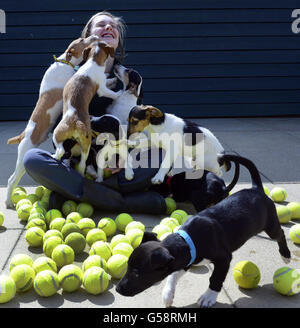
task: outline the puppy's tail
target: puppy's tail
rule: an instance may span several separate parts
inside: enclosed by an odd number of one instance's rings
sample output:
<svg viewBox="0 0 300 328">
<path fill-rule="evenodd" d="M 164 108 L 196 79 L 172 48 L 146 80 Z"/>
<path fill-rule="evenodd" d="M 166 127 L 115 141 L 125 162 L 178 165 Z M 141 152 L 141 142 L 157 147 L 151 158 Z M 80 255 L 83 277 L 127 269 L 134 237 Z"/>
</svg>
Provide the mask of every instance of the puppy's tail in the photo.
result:
<svg viewBox="0 0 300 328">
<path fill-rule="evenodd" d="M 8 139 L 7 144 L 20 144 L 23 139 L 24 139 L 25 135 L 25 131 L 24 130 L 21 134 L 12 138 Z"/>
<path fill-rule="evenodd" d="M 263 192 L 263 186 L 260 175 L 256 167 L 253 162 L 248 159 L 245 158 L 237 155 L 225 154 L 220 154 L 218 157 L 218 161 L 220 165 L 225 165 L 226 162 L 233 162 L 237 165 L 241 164 L 242 165 L 246 167 L 248 169 L 251 176 L 252 182 L 252 187 L 255 187 L 262 190 Z"/>
<path fill-rule="evenodd" d="M 226 185 L 226 192 L 228 193 L 233 189 L 237 182 L 239 177 L 240 171 L 240 167 L 238 163 L 234 163 L 235 165 L 235 171 L 234 176 L 231 182 L 227 187 Z M 225 168 L 228 167 L 226 164 Z M 228 171 L 227 169 L 226 171 Z"/>
</svg>

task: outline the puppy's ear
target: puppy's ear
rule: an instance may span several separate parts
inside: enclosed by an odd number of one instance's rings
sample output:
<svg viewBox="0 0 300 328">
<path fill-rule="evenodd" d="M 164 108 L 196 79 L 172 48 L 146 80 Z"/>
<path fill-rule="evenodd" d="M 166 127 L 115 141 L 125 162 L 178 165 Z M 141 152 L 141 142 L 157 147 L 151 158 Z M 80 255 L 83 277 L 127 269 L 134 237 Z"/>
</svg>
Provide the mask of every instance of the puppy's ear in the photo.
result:
<svg viewBox="0 0 300 328">
<path fill-rule="evenodd" d="M 66 60 L 69 61 L 70 61 L 75 51 L 75 49 L 73 48 L 67 50 Z"/>
<path fill-rule="evenodd" d="M 162 117 L 163 115 L 163 113 L 157 108 L 153 106 L 145 106 L 146 108 L 146 114 L 150 115 L 150 117 Z"/>
<path fill-rule="evenodd" d="M 92 48 L 93 47 L 89 46 L 83 50 L 83 61 L 87 61 L 89 55 Z"/>
<path fill-rule="evenodd" d="M 157 234 L 153 232 L 151 232 L 145 231 L 141 243 L 144 243 L 150 241 L 158 241 L 159 243 L 159 239 L 157 238 Z"/>
<path fill-rule="evenodd" d="M 151 256 L 151 266 L 152 268 L 157 270 L 161 268 L 161 269 L 165 269 L 175 258 L 171 255 L 167 249 L 163 247 L 161 247 L 156 249 L 155 249 Z"/>
</svg>

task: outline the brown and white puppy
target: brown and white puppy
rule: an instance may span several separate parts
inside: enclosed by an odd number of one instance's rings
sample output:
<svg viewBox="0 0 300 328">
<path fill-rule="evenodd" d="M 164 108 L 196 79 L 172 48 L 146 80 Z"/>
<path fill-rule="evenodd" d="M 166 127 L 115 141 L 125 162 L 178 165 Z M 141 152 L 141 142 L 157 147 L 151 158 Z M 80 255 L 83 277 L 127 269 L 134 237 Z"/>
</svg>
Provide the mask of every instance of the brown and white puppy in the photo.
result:
<svg viewBox="0 0 300 328">
<path fill-rule="evenodd" d="M 91 130 L 89 112 L 89 105 L 96 92 L 101 97 L 107 97 L 115 99 L 123 92 L 115 92 L 107 88 L 107 81 L 105 71 L 105 62 L 109 56 L 114 57 L 114 49 L 104 42 L 96 41 L 84 50 L 83 58 L 86 62 L 67 83 L 63 92 L 63 115 L 62 119 L 54 131 L 53 136 L 53 142 L 56 148 L 56 153 L 52 156 L 59 161 L 66 151 L 63 146 L 63 142 L 68 139 L 74 139 L 79 144 L 81 155 L 79 166 L 79 172 L 84 176 L 86 166 L 86 162 L 89 152 L 91 144 Z"/>
<path fill-rule="evenodd" d="M 11 200 L 11 193 L 25 173 L 25 169 L 23 163 L 23 158 L 26 152 L 32 148 L 38 147 L 47 139 L 49 134 L 63 110 L 63 89 L 65 85 L 75 72 L 74 66 L 79 65 L 83 58 L 83 50 L 99 38 L 96 36 L 91 36 L 85 39 L 83 38 L 78 38 L 71 43 L 63 54 L 57 58 L 55 56 L 55 61 L 46 71 L 41 82 L 39 93 L 39 98 L 24 131 L 19 135 L 8 140 L 7 144 L 19 144 L 18 149 L 18 156 L 14 173 L 10 177 L 8 181 L 6 205 L 9 209 L 13 207 Z"/>
</svg>

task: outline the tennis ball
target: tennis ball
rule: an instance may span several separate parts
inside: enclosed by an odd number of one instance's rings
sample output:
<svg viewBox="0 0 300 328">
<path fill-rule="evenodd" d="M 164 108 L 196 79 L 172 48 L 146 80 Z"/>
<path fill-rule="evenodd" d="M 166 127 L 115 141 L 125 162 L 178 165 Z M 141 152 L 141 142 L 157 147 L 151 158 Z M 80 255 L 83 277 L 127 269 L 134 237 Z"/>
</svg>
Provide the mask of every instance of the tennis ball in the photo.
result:
<svg viewBox="0 0 300 328">
<path fill-rule="evenodd" d="M 177 220 L 179 224 L 180 225 L 181 225 L 187 220 L 188 214 L 183 210 L 177 209 L 179 210 L 176 210 L 172 212 L 170 217 L 177 219 Z"/>
<path fill-rule="evenodd" d="M 300 219 L 300 203 L 298 202 L 291 202 L 286 205 L 289 209 L 291 212 L 291 218 L 294 219 Z"/>
<path fill-rule="evenodd" d="M 3 224 L 4 220 L 5 216 L 4 218 L 4 213 L 0 211 L 0 228 Z"/>
<path fill-rule="evenodd" d="M 131 243 L 127 236 L 123 234 L 118 234 L 114 236 L 111 240 L 110 244 L 112 249 L 119 243 L 124 242 L 130 244 L 131 244 Z"/>
<path fill-rule="evenodd" d="M 18 254 L 14 256 L 13 256 L 10 262 L 9 267 L 9 271 L 11 271 L 15 266 L 23 264 L 28 264 L 26 265 L 32 266 L 33 264 L 33 260 L 29 255 L 25 254 Z"/>
<path fill-rule="evenodd" d="M 86 244 L 86 242 L 85 238 L 82 234 L 77 232 L 75 232 L 68 234 L 68 235 L 65 239 L 65 244 L 69 246 L 74 250 L 75 254 L 79 254 L 82 253 L 85 248 Z"/>
<path fill-rule="evenodd" d="M 133 220 L 132 216 L 126 213 L 121 213 L 116 217 L 115 222 L 117 226 L 117 229 L 123 232 L 125 232 L 125 231 L 127 224 L 128 224 L 133 221 Z"/>
<path fill-rule="evenodd" d="M 165 197 L 166 206 L 167 210 L 166 208 L 166 215 L 169 215 L 176 210 L 177 207 L 176 203 L 173 198 L 167 197 L 166 199 Z"/>
<path fill-rule="evenodd" d="M 96 241 L 100 241 L 101 240 L 106 242 L 107 240 L 106 235 L 103 230 L 102 230 L 98 228 L 94 228 L 89 231 L 86 236 L 86 240 L 89 246 L 91 247 Z"/>
<path fill-rule="evenodd" d="M 58 275 L 54 272 L 51 270 L 45 270 L 40 272 L 36 275 L 36 276 L 34 280 L 34 288 L 38 295 L 42 296 L 43 297 L 49 297 L 54 295 L 59 289 L 59 282 Z"/>
<path fill-rule="evenodd" d="M 21 190 L 22 191 L 26 193 L 27 195 L 27 192 L 25 188 L 20 186 L 16 186 L 18 187 L 15 187 L 13 191 Z"/>
<path fill-rule="evenodd" d="M 26 204 L 32 206 L 32 204 L 29 199 L 25 198 L 23 199 L 22 199 L 19 201 L 18 202 L 16 205 L 16 211 L 18 211 L 18 210 L 22 205 Z"/>
<path fill-rule="evenodd" d="M 30 215 L 28 218 L 27 222 L 29 222 L 33 219 L 40 219 L 44 221 L 46 224 L 46 220 L 44 214 L 34 211 L 32 211 L 31 210 Z"/>
<path fill-rule="evenodd" d="M 52 220 L 49 227 L 52 230 L 56 230 L 61 232 L 62 229 L 65 224 L 66 220 L 63 218 L 57 218 L 53 220 Z"/>
<path fill-rule="evenodd" d="M 70 223 L 74 223 L 76 224 L 83 218 L 81 214 L 77 212 L 72 212 L 68 214 L 66 218 L 66 224 Z"/>
<path fill-rule="evenodd" d="M 43 196 L 44 194 L 45 187 L 41 186 L 39 186 L 35 188 L 35 193 L 40 200 Z"/>
<path fill-rule="evenodd" d="M 96 241 L 92 246 L 89 252 L 89 255 L 98 255 L 103 258 L 107 261 L 111 256 L 112 254 L 112 250 L 110 245 L 109 244 L 109 243 L 102 241 Z"/>
<path fill-rule="evenodd" d="M 108 288 L 109 282 L 111 278 L 109 274 L 107 273 L 101 268 L 94 266 L 85 271 L 83 275 L 83 285 L 86 291 L 91 294 L 96 295 L 103 293 Z"/>
<path fill-rule="evenodd" d="M 35 218 L 36 219 L 32 219 L 27 223 L 26 228 L 27 230 L 32 227 L 38 227 L 45 231 L 47 230 L 46 222 L 41 219 Z"/>
<path fill-rule="evenodd" d="M 14 189 L 14 192 L 13 190 L 11 197 L 11 202 L 12 200 L 13 204 L 17 204 L 21 199 L 25 199 L 27 196 L 26 192 L 25 192 L 22 190 L 18 189 Z"/>
<path fill-rule="evenodd" d="M 44 256 L 38 258 L 33 262 L 33 266 L 32 266 L 36 273 L 36 274 L 42 271 L 46 270 L 50 270 L 56 273 L 57 273 L 57 266 L 54 260 L 48 257 Z"/>
<path fill-rule="evenodd" d="M 61 232 L 63 236 L 63 240 L 64 239 L 66 238 L 68 234 L 75 232 L 77 232 L 81 233 L 81 229 L 79 228 L 77 224 L 73 223 L 66 223 L 62 228 Z"/>
<path fill-rule="evenodd" d="M 52 236 L 45 240 L 44 244 L 43 245 L 43 252 L 49 257 L 51 257 L 53 251 L 55 247 L 63 243 L 63 241 L 60 237 L 56 236 Z"/>
<path fill-rule="evenodd" d="M 14 280 L 9 276 L 4 275 L 0 275 L 0 304 L 9 302 L 10 300 L 14 298 L 16 291 L 16 286 Z"/>
<path fill-rule="evenodd" d="M 80 213 L 82 217 L 87 218 L 91 218 L 94 212 L 93 206 L 90 204 L 83 202 L 82 202 L 78 204 L 77 207 L 76 211 Z"/>
<path fill-rule="evenodd" d="M 142 222 L 138 221 L 133 221 L 129 223 L 126 227 L 125 232 L 125 236 L 129 230 L 134 229 L 139 229 L 143 231 L 144 233 L 145 229 L 145 225 Z"/>
<path fill-rule="evenodd" d="M 300 289 L 299 290 L 300 284 L 300 276 L 299 272 L 295 269 L 294 269 L 287 267 L 283 267 L 276 270 L 273 276 L 273 285 L 276 291 L 283 295 L 289 296 L 294 295 L 299 293 Z"/>
<path fill-rule="evenodd" d="M 271 199 L 275 202 L 282 202 L 286 199 L 287 195 L 287 193 L 285 189 L 280 187 L 276 187 L 271 190 L 270 195 Z"/>
<path fill-rule="evenodd" d="M 296 224 L 292 226 L 289 231 L 289 235 L 292 241 L 297 244 L 300 244 L 300 224 Z"/>
<path fill-rule="evenodd" d="M 50 225 L 51 221 L 57 218 L 62 218 L 63 216 L 63 215 L 59 210 L 55 209 L 51 209 L 48 211 L 47 212 L 45 216 L 46 222 L 48 226 Z"/>
<path fill-rule="evenodd" d="M 108 237 L 114 235 L 117 229 L 117 226 L 114 220 L 110 218 L 106 217 L 105 218 L 101 218 L 99 222 L 97 227 L 105 232 L 106 236 Z"/>
<path fill-rule="evenodd" d="M 64 202 L 62 206 L 62 213 L 63 213 L 65 217 L 72 212 L 76 212 L 77 204 L 76 202 L 71 200 L 68 200 Z"/>
<path fill-rule="evenodd" d="M 30 194 L 28 195 L 27 195 L 26 199 L 30 201 L 31 203 L 32 204 L 39 200 L 38 196 L 35 194 Z"/>
<path fill-rule="evenodd" d="M 23 221 L 27 221 L 30 215 L 30 213 L 32 209 L 32 205 L 26 204 L 21 205 L 18 209 L 17 212 L 19 219 Z"/>
<path fill-rule="evenodd" d="M 291 219 L 291 213 L 290 209 L 286 206 L 282 205 L 278 205 L 277 207 L 276 205 L 276 210 L 279 221 L 282 224 L 289 222 Z"/>
<path fill-rule="evenodd" d="M 143 238 L 144 232 L 143 230 L 135 228 L 136 229 L 129 229 L 131 230 L 127 231 L 126 236 L 129 240 L 131 244 L 132 247 L 135 248 L 139 246 Z"/>
<path fill-rule="evenodd" d="M 91 255 L 83 262 L 82 267 L 82 271 L 84 272 L 90 268 L 94 266 L 95 266 L 99 267 L 107 271 L 107 263 L 105 259 L 98 255 Z"/>
<path fill-rule="evenodd" d="M 176 226 L 180 225 L 177 219 L 172 217 L 167 217 L 163 219 L 162 219 L 160 223 L 161 225 L 165 225 L 173 231 L 173 230 Z"/>
<path fill-rule="evenodd" d="M 128 263 L 128 259 L 126 256 L 119 254 L 115 254 L 108 259 L 107 264 L 109 274 L 115 279 L 120 279 L 126 274 L 127 270 Z"/>
<path fill-rule="evenodd" d="M 53 236 L 56 236 L 61 238 L 62 240 L 63 238 L 63 236 L 61 232 L 57 230 L 49 230 L 47 231 L 46 231 L 43 237 L 43 243 L 49 238 Z"/>
<path fill-rule="evenodd" d="M 39 208 L 43 209 L 44 213 L 45 214 L 46 214 L 48 206 L 48 204 L 40 200 L 40 201 L 35 202 L 32 206 L 34 207 L 32 208 Z"/>
<path fill-rule="evenodd" d="M 43 242 L 43 237 L 45 233 L 41 228 L 37 227 L 31 227 L 26 231 L 25 238 L 29 246 L 36 247 L 42 246 Z"/>
<path fill-rule="evenodd" d="M 69 264 L 69 265 L 64 266 L 59 272 L 58 276 L 60 284 L 61 288 L 62 286 L 63 291 L 69 292 L 73 292 L 79 289 L 82 283 L 83 275 L 81 269 L 77 266 L 73 264 Z"/>
<path fill-rule="evenodd" d="M 69 246 L 64 244 L 58 244 L 53 250 L 51 256 L 52 260 L 54 260 L 54 261 L 58 267 L 62 267 L 66 265 L 71 264 L 74 262 L 75 256 L 74 250 Z"/>
<path fill-rule="evenodd" d="M 159 239 L 161 241 L 165 239 L 168 235 L 172 234 L 172 232 L 167 232 L 163 234 L 162 234 Z"/>
<path fill-rule="evenodd" d="M 89 231 L 97 227 L 96 226 L 95 222 L 92 219 L 88 218 L 84 218 L 80 220 L 77 225 L 78 225 L 79 229 L 80 228 L 83 235 L 86 236 Z"/>
<path fill-rule="evenodd" d="M 252 262 L 250 261 L 242 261 L 237 263 L 234 267 L 233 272 L 233 277 L 236 283 L 242 288 L 247 289 L 251 289 L 257 287 L 261 277 L 259 268 Z"/>
<path fill-rule="evenodd" d="M 263 188 L 266 195 L 269 196 L 270 192 L 268 188 L 268 187 L 263 185 Z"/>
<path fill-rule="evenodd" d="M 169 227 L 165 225 L 159 224 L 160 225 L 156 225 L 152 230 L 152 232 L 153 232 L 157 234 L 157 238 L 160 239 L 161 236 L 165 233 L 170 232 L 171 234 L 172 230 Z"/>
<path fill-rule="evenodd" d="M 113 248 L 112 255 L 119 254 L 126 256 L 128 259 L 133 251 L 133 247 L 130 244 L 126 243 L 119 243 Z"/>
<path fill-rule="evenodd" d="M 181 227 L 181 224 L 180 226 L 176 226 L 173 230 L 172 233 L 173 231 L 173 233 L 178 231 Z"/>
<path fill-rule="evenodd" d="M 16 288 L 17 292 L 24 292 L 32 288 L 33 282 L 35 277 L 35 273 L 34 269 L 30 266 L 26 264 L 22 264 L 15 267 L 14 267 L 10 273 L 10 275 L 14 281 L 16 285 Z"/>
</svg>

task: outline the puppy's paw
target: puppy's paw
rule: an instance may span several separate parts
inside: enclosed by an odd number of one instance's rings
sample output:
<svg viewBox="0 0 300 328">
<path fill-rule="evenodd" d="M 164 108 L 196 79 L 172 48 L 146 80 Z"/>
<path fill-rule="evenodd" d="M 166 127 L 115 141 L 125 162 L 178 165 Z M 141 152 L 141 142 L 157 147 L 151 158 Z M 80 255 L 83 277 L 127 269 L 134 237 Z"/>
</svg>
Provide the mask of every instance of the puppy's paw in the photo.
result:
<svg viewBox="0 0 300 328">
<path fill-rule="evenodd" d="M 125 178 L 128 180 L 132 180 L 134 177 L 134 172 L 131 170 L 125 170 Z"/>
<path fill-rule="evenodd" d="M 207 308 L 211 307 L 215 304 L 218 294 L 218 292 L 214 291 L 209 288 L 208 289 L 200 298 L 199 298 L 197 302 L 199 306 L 203 308 Z"/>
<path fill-rule="evenodd" d="M 170 287 L 167 283 L 163 289 L 162 294 L 162 299 L 165 307 L 171 307 L 173 302 L 175 291 L 174 293 L 174 289 L 170 288 Z"/>
<path fill-rule="evenodd" d="M 157 175 L 154 176 L 151 181 L 152 181 L 152 184 L 159 184 L 163 183 L 164 179 L 164 177 L 161 177 L 161 176 L 157 174 Z"/>
<path fill-rule="evenodd" d="M 8 199 L 7 199 L 5 203 L 6 204 L 6 208 L 9 209 L 14 209 L 14 205 L 12 201 Z"/>
<path fill-rule="evenodd" d="M 103 177 L 100 176 L 99 175 L 95 181 L 98 182 L 103 182 Z"/>
<path fill-rule="evenodd" d="M 283 256 L 281 256 L 282 259 L 285 264 L 286 264 L 290 263 L 291 259 L 292 258 L 287 258 Z"/>
</svg>

